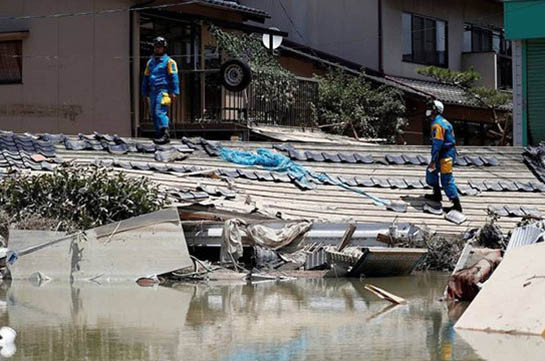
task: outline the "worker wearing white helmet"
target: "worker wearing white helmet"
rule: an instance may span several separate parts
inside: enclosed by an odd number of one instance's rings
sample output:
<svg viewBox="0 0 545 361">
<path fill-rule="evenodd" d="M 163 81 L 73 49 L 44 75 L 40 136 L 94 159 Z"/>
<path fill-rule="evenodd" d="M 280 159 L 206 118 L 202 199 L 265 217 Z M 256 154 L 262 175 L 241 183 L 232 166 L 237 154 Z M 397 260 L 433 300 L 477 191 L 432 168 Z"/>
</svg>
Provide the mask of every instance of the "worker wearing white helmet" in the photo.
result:
<svg viewBox="0 0 545 361">
<path fill-rule="evenodd" d="M 431 121 L 431 135 L 432 141 L 431 160 L 426 172 L 426 180 L 427 184 L 433 187 L 433 194 L 424 196 L 428 199 L 438 202 L 442 201 L 441 187 L 454 206 L 445 210 L 448 212 L 453 209 L 462 212 L 462 208 L 453 174 L 453 166 L 456 159 L 456 141 L 453 127 L 442 115 L 444 111 L 444 106 L 442 102 L 434 100 L 426 111 L 426 115 Z"/>
</svg>

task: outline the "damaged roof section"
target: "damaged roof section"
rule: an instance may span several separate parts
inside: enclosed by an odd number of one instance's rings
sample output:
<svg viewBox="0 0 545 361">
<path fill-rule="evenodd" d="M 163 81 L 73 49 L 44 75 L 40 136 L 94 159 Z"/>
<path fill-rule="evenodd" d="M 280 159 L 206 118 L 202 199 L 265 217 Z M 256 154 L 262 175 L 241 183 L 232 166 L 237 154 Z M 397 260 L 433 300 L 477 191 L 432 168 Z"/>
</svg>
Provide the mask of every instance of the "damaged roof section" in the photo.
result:
<svg viewBox="0 0 545 361">
<path fill-rule="evenodd" d="M 520 217 L 541 215 L 545 210 L 545 185 L 537 179 L 523 162 L 522 147 L 459 147 L 459 161 L 454 172 L 467 219 L 462 225 L 456 225 L 444 219 L 442 213 L 425 212 L 426 203 L 423 196 L 428 190 L 424 177 L 430 149 L 426 146 L 392 146 L 328 140 L 324 142 L 285 142 L 281 143 L 257 142 L 215 142 L 200 138 L 173 139 L 169 146 L 159 149 L 147 139 L 123 139 L 124 144 L 136 144 L 136 151 L 113 153 L 103 145 L 101 150 L 90 149 L 76 150 L 66 146 L 67 142 L 116 142 L 117 137 L 95 133 L 81 136 L 44 135 L 39 138 L 54 141 L 57 155 L 74 164 L 103 166 L 135 176 L 146 176 L 171 193 L 178 204 L 182 206 L 198 202 L 218 210 L 257 214 L 277 220 L 311 219 L 320 222 L 336 223 L 357 222 L 379 223 L 392 221 L 397 217 L 398 222 L 428 227 L 432 230 L 447 233 L 460 233 L 473 225 L 478 226 L 486 221 L 489 209 L 498 211 L 500 225 L 512 228 Z M 299 165 L 315 174 L 325 174 L 329 176 L 303 181 L 290 173 L 243 166 L 225 161 L 219 156 L 221 146 L 243 151 L 255 152 L 260 147 L 287 155 Z M 377 206 L 371 200 L 342 187 L 355 188 L 389 201 L 403 201 L 409 206 L 406 213 L 396 214 Z M 174 152 L 182 157 L 157 157 L 157 152 Z"/>
</svg>

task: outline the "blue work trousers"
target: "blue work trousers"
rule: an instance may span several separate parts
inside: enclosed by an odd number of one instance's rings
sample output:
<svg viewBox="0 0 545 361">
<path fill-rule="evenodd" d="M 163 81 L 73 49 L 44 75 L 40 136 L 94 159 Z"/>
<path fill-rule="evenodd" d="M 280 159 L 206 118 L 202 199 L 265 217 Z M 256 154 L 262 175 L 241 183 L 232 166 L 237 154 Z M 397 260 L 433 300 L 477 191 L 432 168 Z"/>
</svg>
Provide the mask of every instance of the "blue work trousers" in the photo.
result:
<svg viewBox="0 0 545 361">
<path fill-rule="evenodd" d="M 453 158 L 446 158 L 450 160 L 450 167 L 444 164 L 446 159 L 441 159 L 436 162 L 435 169 L 432 171 L 428 168 L 426 172 L 426 183 L 432 187 L 437 188 L 442 187 L 442 188 L 449 199 L 454 199 L 459 197 L 457 188 L 452 170 L 452 166 Z M 441 186 L 439 181 L 439 177 L 441 181 Z"/>
<path fill-rule="evenodd" d="M 162 104 L 165 93 L 168 98 L 168 92 L 165 90 L 157 90 L 150 93 L 150 113 L 153 120 L 154 125 L 157 135 L 159 135 L 160 129 L 169 127 L 169 119 L 167 114 L 169 106 Z"/>
</svg>

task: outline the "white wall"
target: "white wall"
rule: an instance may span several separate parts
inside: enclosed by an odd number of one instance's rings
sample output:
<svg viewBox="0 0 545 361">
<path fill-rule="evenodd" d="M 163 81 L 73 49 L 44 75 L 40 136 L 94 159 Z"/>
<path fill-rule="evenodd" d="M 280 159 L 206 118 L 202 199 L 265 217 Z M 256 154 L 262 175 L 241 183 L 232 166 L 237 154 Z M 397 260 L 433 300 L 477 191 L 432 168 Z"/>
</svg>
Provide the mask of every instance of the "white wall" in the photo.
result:
<svg viewBox="0 0 545 361">
<path fill-rule="evenodd" d="M 466 53 L 462 54 L 462 69 L 468 69 L 472 68 L 475 70 L 481 75 L 480 79 L 475 82 L 476 85 L 496 89 L 498 85 L 498 63 L 497 54 L 494 52 L 479 52 L 475 53 Z"/>
<path fill-rule="evenodd" d="M 448 64 L 450 69 L 462 70 L 462 59 L 464 22 L 486 25 L 502 26 L 502 4 L 494 4 L 489 1 L 481 0 L 444 0 L 440 1 L 418 0 L 385 0 L 383 4 L 384 40 L 385 55 L 384 60 L 384 69 L 387 74 L 416 78 L 427 79 L 416 74 L 416 69 L 423 65 L 410 63 L 402 61 L 402 13 L 407 12 L 431 17 L 447 21 L 448 31 Z"/>
<path fill-rule="evenodd" d="M 289 33 L 289 39 L 294 41 L 351 61 L 362 64 L 373 69 L 378 69 L 378 2 L 374 0 L 282 0 L 289 17 L 287 16 L 278 0 L 240 0 L 242 4 L 267 11 L 271 15 L 271 19 L 267 20 L 265 26 L 274 26 Z"/>
<path fill-rule="evenodd" d="M 29 36 L 23 42 L 23 84 L 0 85 L 0 128 L 17 131 L 74 133 L 98 131 L 130 135 L 130 107 L 129 56 L 130 32 L 128 11 L 116 14 L 38 19 L 23 21 L 11 21 L 0 26 L 1 31 L 29 29 Z M 130 0 L 17 0 L 19 1 L 0 1 L 0 14 L 5 16 L 42 15 L 58 13 L 68 13 L 106 9 L 129 8 Z"/>
<path fill-rule="evenodd" d="M 378 0 L 282 0 L 289 17 L 286 14 L 278 0 L 240 0 L 243 4 L 268 11 L 272 18 L 266 22 L 266 26 L 273 25 L 289 33 L 289 39 L 361 64 L 372 69 L 378 70 Z M 422 65 L 408 63 L 402 61 L 402 12 L 406 11 L 441 19 L 448 22 L 448 40 L 449 68 L 458 70 L 462 69 L 462 54 L 464 22 L 486 25 L 502 26 L 502 5 L 485 0 L 443 0 L 439 1 L 423 0 L 382 0 L 383 24 L 383 58 L 384 70 L 387 74 L 417 78 L 416 69 Z M 296 29 L 303 35 L 298 35 Z M 290 22 L 290 17 L 295 25 Z"/>
</svg>

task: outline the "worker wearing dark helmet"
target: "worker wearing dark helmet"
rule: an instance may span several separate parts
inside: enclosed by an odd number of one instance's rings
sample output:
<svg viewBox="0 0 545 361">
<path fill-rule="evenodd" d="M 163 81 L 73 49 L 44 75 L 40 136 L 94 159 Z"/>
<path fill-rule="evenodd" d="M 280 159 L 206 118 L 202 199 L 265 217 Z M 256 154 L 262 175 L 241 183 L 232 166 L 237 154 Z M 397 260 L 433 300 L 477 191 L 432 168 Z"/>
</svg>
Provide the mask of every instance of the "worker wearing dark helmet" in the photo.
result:
<svg viewBox="0 0 545 361">
<path fill-rule="evenodd" d="M 142 93 L 145 97 L 149 97 L 150 111 L 154 124 L 156 133 L 156 137 L 153 141 L 159 144 L 165 144 L 169 142 L 169 119 L 167 114 L 168 108 L 176 99 L 179 94 L 179 83 L 178 70 L 176 62 L 166 54 L 167 42 L 163 37 L 156 37 L 153 42 L 154 48 L 154 53 L 147 63 L 142 84 Z"/>
<path fill-rule="evenodd" d="M 433 187 L 433 194 L 424 196 L 428 199 L 438 202 L 442 202 L 441 186 L 447 196 L 453 204 L 453 207 L 445 209 L 447 212 L 454 209 L 462 213 L 462 208 L 453 174 L 453 166 L 456 159 L 456 141 L 453 126 L 442 116 L 444 109 L 444 104 L 435 99 L 430 105 L 426 112 L 426 116 L 431 119 L 431 132 L 432 144 L 431 159 L 426 172 L 426 180 L 427 184 Z M 440 186 L 439 179 L 442 181 Z"/>
</svg>

